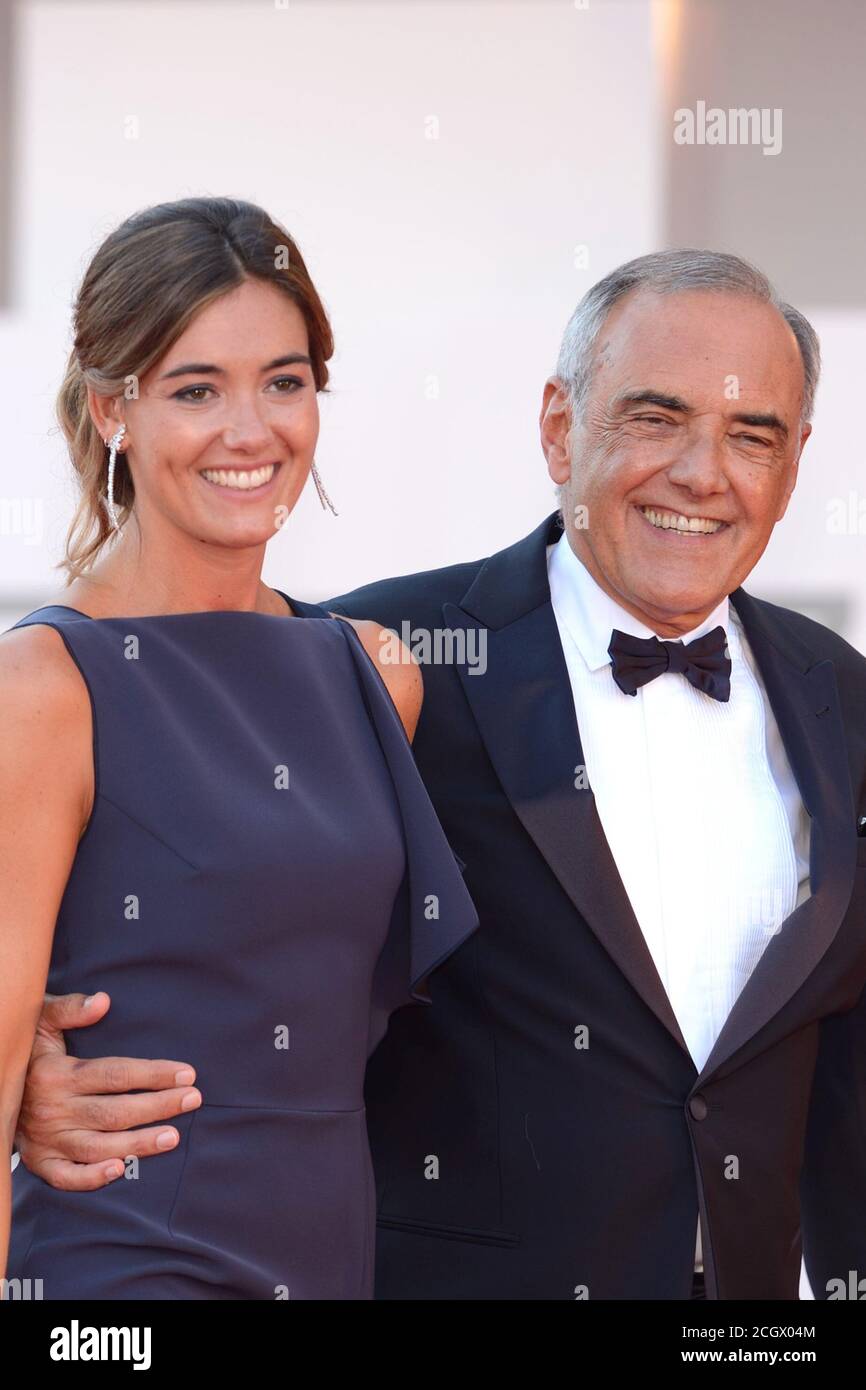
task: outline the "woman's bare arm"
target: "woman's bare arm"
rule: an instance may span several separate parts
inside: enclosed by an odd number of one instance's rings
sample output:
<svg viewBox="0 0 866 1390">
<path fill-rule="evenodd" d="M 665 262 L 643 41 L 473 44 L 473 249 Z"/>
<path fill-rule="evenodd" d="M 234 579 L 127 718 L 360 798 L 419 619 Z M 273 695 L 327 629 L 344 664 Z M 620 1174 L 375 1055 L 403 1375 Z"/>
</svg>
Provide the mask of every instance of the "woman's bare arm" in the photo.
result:
<svg viewBox="0 0 866 1390">
<path fill-rule="evenodd" d="M 0 1160 L 0 1277 L 4 1277 L 8 1251 L 11 1203 L 10 1161 L 17 1116 L 47 977 L 56 918 L 92 798 L 92 728 L 89 698 L 81 677 L 56 631 L 42 625 L 5 633 L 0 640 L 0 880 L 0 1123 L 4 1144 Z"/>
</svg>

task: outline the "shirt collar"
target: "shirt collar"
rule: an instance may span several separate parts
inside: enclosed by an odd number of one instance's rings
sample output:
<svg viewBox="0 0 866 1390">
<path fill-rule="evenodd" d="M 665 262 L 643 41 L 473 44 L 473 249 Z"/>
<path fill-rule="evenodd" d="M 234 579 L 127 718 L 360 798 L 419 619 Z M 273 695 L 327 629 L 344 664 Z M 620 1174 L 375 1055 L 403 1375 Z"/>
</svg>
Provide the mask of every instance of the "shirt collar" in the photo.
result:
<svg viewBox="0 0 866 1390">
<path fill-rule="evenodd" d="M 548 548 L 548 572 L 552 602 L 557 619 L 563 622 L 589 669 L 593 671 L 610 664 L 609 648 L 613 628 L 644 638 L 658 635 L 634 617 L 601 588 L 571 548 L 567 534 L 563 533 L 559 540 Z M 724 627 L 732 660 L 740 655 L 738 620 L 736 612 L 727 595 L 697 627 L 681 636 L 684 644 L 720 625 Z"/>
</svg>

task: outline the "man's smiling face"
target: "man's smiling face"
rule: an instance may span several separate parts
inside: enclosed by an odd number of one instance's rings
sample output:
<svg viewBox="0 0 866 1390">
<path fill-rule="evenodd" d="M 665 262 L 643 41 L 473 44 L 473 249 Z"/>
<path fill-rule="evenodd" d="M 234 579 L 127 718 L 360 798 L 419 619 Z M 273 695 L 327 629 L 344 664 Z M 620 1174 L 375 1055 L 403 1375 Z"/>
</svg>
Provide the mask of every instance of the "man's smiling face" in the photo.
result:
<svg viewBox="0 0 866 1390">
<path fill-rule="evenodd" d="M 664 295 L 640 289 L 627 294 L 610 312 L 597 339 L 592 375 L 582 411 L 572 424 L 566 393 L 553 378 L 546 386 L 540 427 L 551 477 L 562 486 L 562 510 L 571 547 L 603 589 L 660 636 L 675 637 L 692 629 L 750 573 L 766 547 L 775 524 L 783 516 L 796 480 L 799 457 L 811 427 L 800 425 L 804 377 L 799 347 L 790 326 L 773 306 L 740 294 L 699 289 Z"/>
</svg>

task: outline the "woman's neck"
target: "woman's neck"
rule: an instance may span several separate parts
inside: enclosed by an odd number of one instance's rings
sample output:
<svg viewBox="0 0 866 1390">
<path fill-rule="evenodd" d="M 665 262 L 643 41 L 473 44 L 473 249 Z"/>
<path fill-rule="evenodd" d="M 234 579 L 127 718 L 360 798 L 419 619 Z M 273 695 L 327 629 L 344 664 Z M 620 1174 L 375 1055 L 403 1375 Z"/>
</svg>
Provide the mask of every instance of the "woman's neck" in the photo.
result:
<svg viewBox="0 0 866 1390">
<path fill-rule="evenodd" d="M 180 567 L 165 556 L 158 565 L 140 553 L 121 553 L 122 540 L 116 550 L 67 587 L 59 601 L 78 608 L 94 617 L 118 615 L 131 616 L 213 611 L 261 612 L 267 614 L 286 614 L 285 601 L 261 579 L 262 547 L 254 554 L 242 551 L 220 555 L 216 562 L 210 557 L 197 565 Z"/>
</svg>

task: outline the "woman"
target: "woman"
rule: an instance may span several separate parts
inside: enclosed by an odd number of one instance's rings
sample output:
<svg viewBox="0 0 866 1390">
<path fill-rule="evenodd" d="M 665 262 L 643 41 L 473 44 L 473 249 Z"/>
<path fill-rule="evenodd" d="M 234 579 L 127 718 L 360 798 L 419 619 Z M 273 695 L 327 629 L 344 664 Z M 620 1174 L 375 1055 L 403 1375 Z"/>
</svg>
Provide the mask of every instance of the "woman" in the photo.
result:
<svg viewBox="0 0 866 1390">
<path fill-rule="evenodd" d="M 420 672 L 411 662 L 387 663 L 376 624 L 351 624 L 266 587 L 261 578 L 265 547 L 314 471 L 318 408 L 334 343 L 325 312 L 292 239 L 258 207 L 204 197 L 160 205 L 129 218 L 99 248 L 85 276 L 75 309 L 75 340 L 58 409 L 83 494 L 67 545 L 68 586 L 56 601 L 28 615 L 0 640 L 0 978 L 0 1086 L 9 1152 L 43 990 L 108 990 L 115 1005 L 108 1016 L 74 1041 L 80 1055 L 189 1056 L 205 1102 L 177 1120 L 181 1143 L 157 1165 L 128 1163 L 123 1178 L 87 1195 L 55 1190 L 18 1165 L 6 1277 L 41 1279 L 45 1298 L 371 1298 L 375 1195 L 362 1105 L 365 1062 L 400 1004 L 428 999 L 420 981 L 476 928 L 477 916 L 414 765 L 409 744 L 421 706 Z M 10 1197 L 6 1164 L 0 1166 L 0 1266 L 6 1250 Z"/>
</svg>

